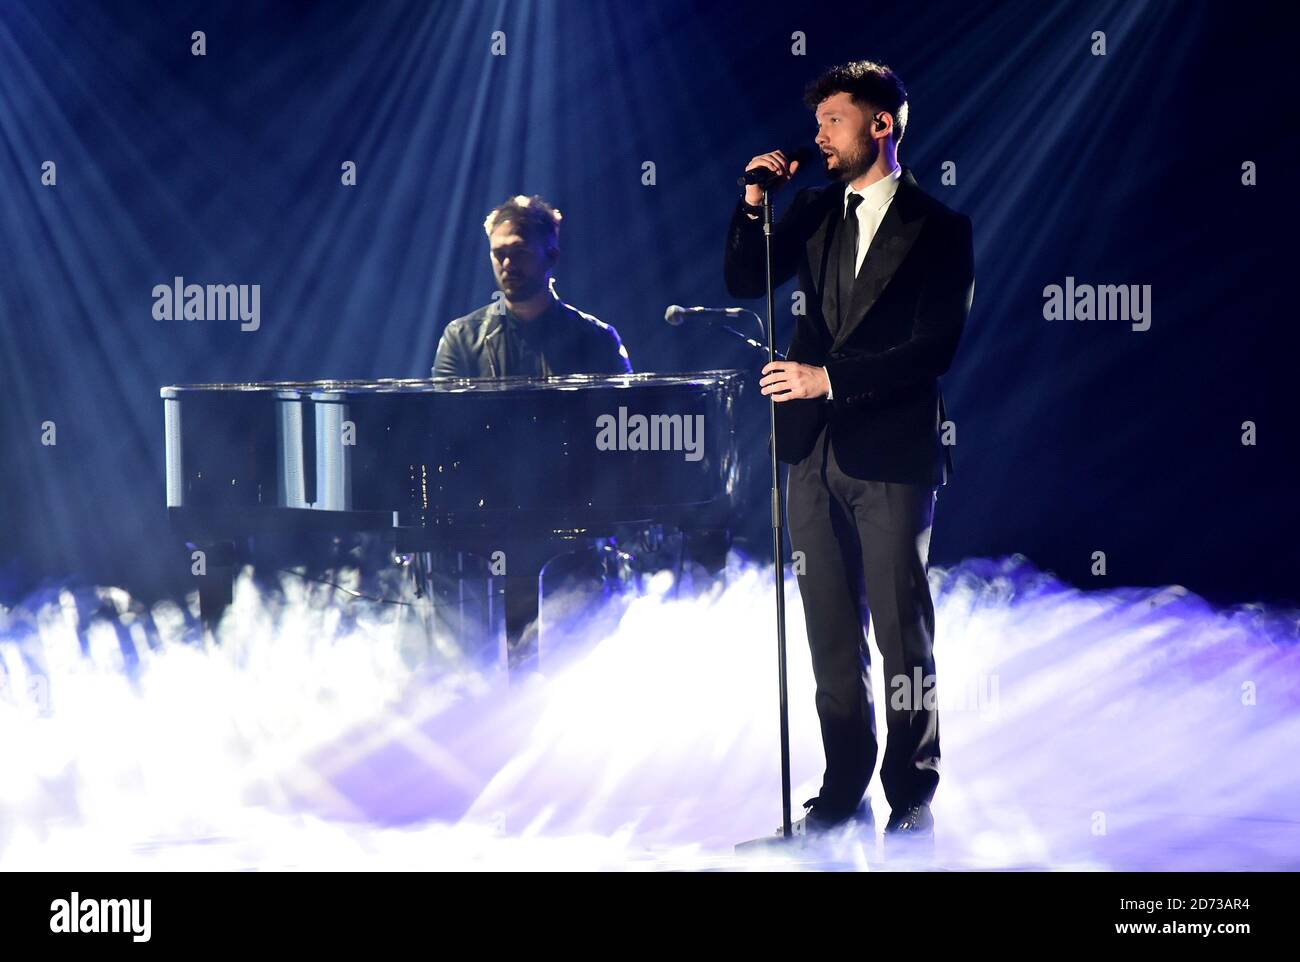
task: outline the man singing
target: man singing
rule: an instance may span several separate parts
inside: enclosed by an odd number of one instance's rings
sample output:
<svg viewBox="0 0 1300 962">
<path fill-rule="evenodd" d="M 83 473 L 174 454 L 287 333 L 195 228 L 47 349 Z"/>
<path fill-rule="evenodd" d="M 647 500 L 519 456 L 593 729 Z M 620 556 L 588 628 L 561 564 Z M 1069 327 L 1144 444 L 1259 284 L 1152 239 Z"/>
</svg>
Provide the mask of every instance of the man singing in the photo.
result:
<svg viewBox="0 0 1300 962">
<path fill-rule="evenodd" d="M 933 651 L 934 611 L 925 573 L 937 486 L 946 482 L 950 465 L 940 437 L 942 403 L 937 378 L 949 369 L 973 298 L 974 274 L 971 222 L 921 190 L 910 169 L 899 165 L 896 154 L 908 121 L 905 85 L 889 67 L 862 60 L 832 69 L 810 85 L 804 99 L 817 118 L 816 142 L 833 185 L 800 191 L 771 233 L 775 286 L 797 274 L 806 299 L 785 361 L 765 365 L 760 390 L 777 401 L 776 450 L 788 465 L 787 513 L 792 549 L 803 556 L 797 569 L 813 666 L 825 764 L 822 786 L 794 827 L 797 834 L 815 834 L 855 820 L 870 825 L 870 804 L 864 797 L 878 756 L 865 630 L 871 618 L 885 668 L 888 736 L 880 775 L 891 811 L 885 839 L 933 836 L 930 806 L 939 778 L 940 751 Z M 760 297 L 766 292 L 760 187 L 748 186 L 730 222 L 725 261 L 726 286 L 735 297 Z M 772 171 L 770 190 L 782 185 L 799 167 L 777 150 L 754 157 L 746 167 Z"/>
<path fill-rule="evenodd" d="M 513 375 L 544 376 L 571 374 L 630 374 L 631 363 L 615 328 L 559 300 L 554 292 L 552 274 L 560 256 L 558 239 L 561 214 L 541 198 L 517 195 L 492 210 L 485 221 L 493 271 L 501 295 L 494 302 L 449 323 L 439 342 L 433 376 L 498 377 Z"/>
</svg>

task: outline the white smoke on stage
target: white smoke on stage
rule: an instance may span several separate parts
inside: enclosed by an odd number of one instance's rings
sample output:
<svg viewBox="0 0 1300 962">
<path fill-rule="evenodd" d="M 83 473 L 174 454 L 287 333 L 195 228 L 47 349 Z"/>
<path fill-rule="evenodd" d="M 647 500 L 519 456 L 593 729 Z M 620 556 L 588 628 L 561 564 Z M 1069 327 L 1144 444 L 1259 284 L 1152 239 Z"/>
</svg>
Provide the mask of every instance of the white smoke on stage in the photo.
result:
<svg viewBox="0 0 1300 962">
<path fill-rule="evenodd" d="M 410 607 L 342 597 L 336 589 L 287 575 L 272 589 L 242 577 L 217 642 L 201 637 L 192 605 L 143 605 L 116 589 L 60 589 L 0 613 L 0 870 L 443 869 L 449 870 L 891 868 L 872 838 L 858 838 L 815 852 L 737 858 L 734 843 L 770 833 L 781 821 L 777 691 L 771 571 L 731 556 L 725 588 L 677 597 L 671 573 L 658 574 L 557 638 L 553 620 L 543 622 L 552 653 L 539 674 L 509 684 L 430 643 Z M 1077 591 L 1017 557 L 931 569 L 937 616 L 936 647 L 942 754 L 933 866 L 948 868 L 1243 869 L 1300 867 L 1300 770 L 1290 763 L 1300 730 L 1300 615 L 1256 606 L 1218 610 L 1181 588 Z M 788 580 L 793 815 L 821 784 L 821 748 L 798 591 Z M 877 778 L 870 788 L 878 829 L 889 815 Z M 885 682 L 872 671 L 883 752 Z"/>
</svg>

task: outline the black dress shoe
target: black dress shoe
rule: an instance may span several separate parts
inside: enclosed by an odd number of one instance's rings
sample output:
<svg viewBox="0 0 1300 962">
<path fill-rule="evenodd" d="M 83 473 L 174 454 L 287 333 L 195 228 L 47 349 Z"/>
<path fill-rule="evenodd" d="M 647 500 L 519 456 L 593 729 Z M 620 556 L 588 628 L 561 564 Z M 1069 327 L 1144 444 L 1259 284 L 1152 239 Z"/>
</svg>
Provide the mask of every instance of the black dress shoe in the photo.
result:
<svg viewBox="0 0 1300 962">
<path fill-rule="evenodd" d="M 792 822 L 790 839 L 785 838 L 782 826 L 778 827 L 771 835 L 740 843 L 735 846 L 736 854 L 749 854 L 777 849 L 790 844 L 800 848 L 813 844 L 815 838 L 833 842 L 841 833 L 850 834 L 861 832 L 869 833 L 874 841 L 874 821 L 869 799 L 864 799 L 853 813 L 847 816 L 832 817 L 818 806 L 818 799 L 814 798 L 804 803 L 806 814 L 801 818 Z"/>
<path fill-rule="evenodd" d="M 921 803 L 903 807 L 892 812 L 884 831 L 885 836 L 902 836 L 918 838 L 928 838 L 933 836 L 934 820 L 928 804 Z"/>
<path fill-rule="evenodd" d="M 848 815 L 835 815 L 827 813 L 817 797 L 803 803 L 807 814 L 792 823 L 792 836 L 807 836 L 824 834 L 842 829 L 867 830 L 874 834 L 874 819 L 869 800 L 864 798 L 855 811 Z M 780 836 L 784 831 L 779 826 L 774 834 Z"/>
</svg>

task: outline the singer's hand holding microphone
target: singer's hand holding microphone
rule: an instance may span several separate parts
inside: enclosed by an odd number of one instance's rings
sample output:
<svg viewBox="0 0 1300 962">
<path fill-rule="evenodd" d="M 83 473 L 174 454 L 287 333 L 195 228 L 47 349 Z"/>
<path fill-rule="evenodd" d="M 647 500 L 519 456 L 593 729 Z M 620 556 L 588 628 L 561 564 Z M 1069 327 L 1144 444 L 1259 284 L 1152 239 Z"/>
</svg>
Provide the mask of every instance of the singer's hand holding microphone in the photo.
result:
<svg viewBox="0 0 1300 962">
<path fill-rule="evenodd" d="M 745 189 L 745 202 L 753 207 L 761 204 L 764 185 L 772 194 L 787 182 L 809 158 L 811 151 L 805 147 L 789 152 L 775 150 L 753 157 L 746 167 L 745 173 L 740 180 Z"/>
<path fill-rule="evenodd" d="M 760 383 L 761 395 L 772 395 L 777 402 L 824 397 L 831 391 L 827 372 L 821 367 L 785 360 L 778 360 L 764 366 Z M 771 193 L 783 186 L 808 159 L 811 152 L 807 149 L 791 151 L 789 157 L 784 151 L 776 150 L 755 156 L 748 164 L 741 182 L 745 187 L 745 202 L 753 207 L 761 204 L 764 186 Z"/>
</svg>

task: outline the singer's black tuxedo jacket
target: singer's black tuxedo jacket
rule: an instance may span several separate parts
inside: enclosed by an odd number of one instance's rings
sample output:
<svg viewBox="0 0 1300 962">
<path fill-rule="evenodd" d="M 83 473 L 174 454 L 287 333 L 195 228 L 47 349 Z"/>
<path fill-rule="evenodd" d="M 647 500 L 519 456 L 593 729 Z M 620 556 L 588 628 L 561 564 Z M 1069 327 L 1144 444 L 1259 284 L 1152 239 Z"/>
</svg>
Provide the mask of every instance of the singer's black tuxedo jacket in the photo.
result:
<svg viewBox="0 0 1300 962">
<path fill-rule="evenodd" d="M 940 378 L 952 361 L 973 298 L 974 270 L 971 220 L 923 192 L 905 164 L 895 195 L 871 243 L 855 281 L 850 309 L 834 338 L 824 317 L 835 309 L 834 233 L 843 222 L 845 184 L 801 190 L 772 231 L 774 287 L 797 275 L 806 301 L 787 354 L 788 359 L 827 368 L 834 399 L 800 399 L 777 403 L 776 448 L 782 462 L 797 463 L 810 453 L 823 426 L 828 424 L 835 457 L 842 470 L 858 479 L 931 485 L 944 484 L 950 464 L 939 438 Z M 766 295 L 762 221 L 749 218 L 738 203 L 729 228 L 724 267 L 727 288 L 733 297 L 753 298 Z"/>
</svg>

